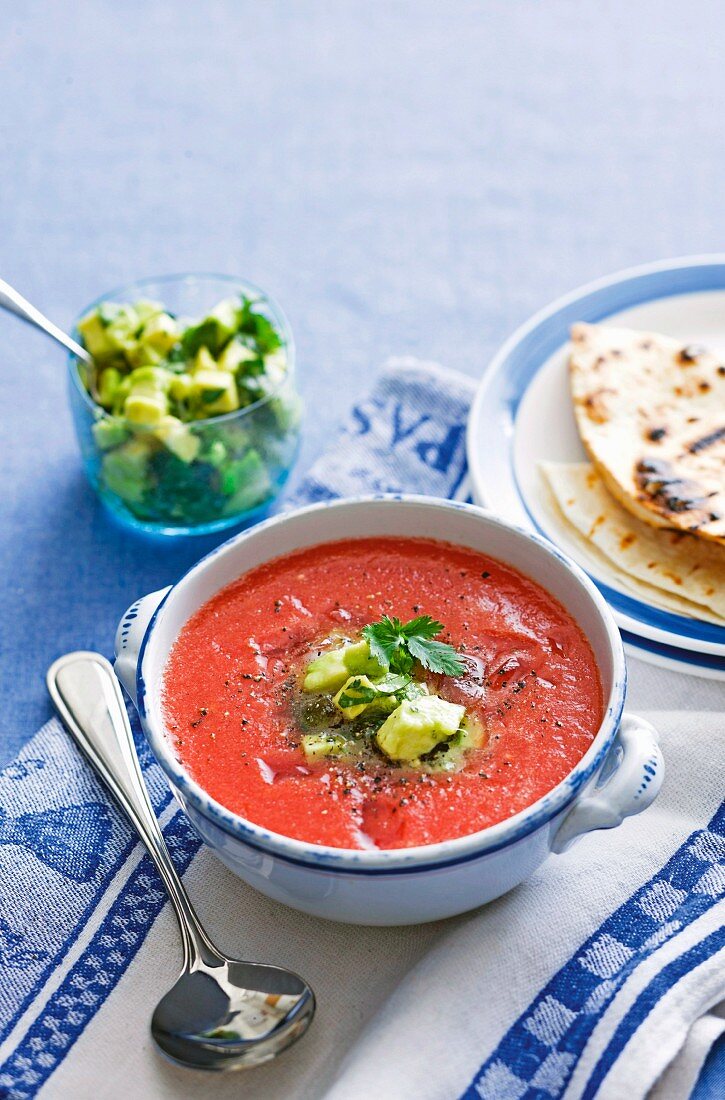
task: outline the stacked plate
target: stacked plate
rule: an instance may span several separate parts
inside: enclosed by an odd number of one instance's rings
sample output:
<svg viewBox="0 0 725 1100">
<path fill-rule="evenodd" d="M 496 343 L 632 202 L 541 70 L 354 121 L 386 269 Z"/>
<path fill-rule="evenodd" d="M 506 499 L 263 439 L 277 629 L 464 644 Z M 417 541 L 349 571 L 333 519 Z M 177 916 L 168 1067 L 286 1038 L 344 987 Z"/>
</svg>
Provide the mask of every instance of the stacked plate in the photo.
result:
<svg viewBox="0 0 725 1100">
<path fill-rule="evenodd" d="M 570 326 L 579 321 L 659 332 L 688 344 L 700 343 L 725 355 L 725 254 L 663 262 L 625 271 L 577 290 L 531 318 L 501 348 L 483 378 L 471 412 L 468 433 L 468 458 L 476 501 L 527 529 L 548 537 L 587 571 L 609 602 L 631 655 L 674 670 L 725 680 L 725 627 L 668 611 L 625 590 L 616 575 L 598 558 L 590 557 L 568 529 L 566 521 L 552 511 L 538 465 L 543 461 L 570 463 L 587 460 L 574 420 L 567 371 Z"/>
</svg>

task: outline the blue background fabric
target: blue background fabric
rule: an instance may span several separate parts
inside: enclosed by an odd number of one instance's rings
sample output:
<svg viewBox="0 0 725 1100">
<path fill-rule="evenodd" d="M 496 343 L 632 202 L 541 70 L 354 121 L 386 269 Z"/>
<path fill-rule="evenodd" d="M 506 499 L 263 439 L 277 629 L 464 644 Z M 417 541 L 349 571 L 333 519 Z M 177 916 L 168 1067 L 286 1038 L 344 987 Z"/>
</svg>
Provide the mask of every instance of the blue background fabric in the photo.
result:
<svg viewBox="0 0 725 1100">
<path fill-rule="evenodd" d="M 53 3 L 31 1 L 5 11 L 0 39 L 1 275 L 66 327 L 83 306 L 105 289 L 144 275 L 183 270 L 213 270 L 245 276 L 273 292 L 288 312 L 298 343 L 302 388 L 310 409 L 299 471 L 304 470 L 387 354 L 418 354 L 478 376 L 503 338 L 535 309 L 577 284 L 631 263 L 722 248 L 723 11 L 719 0 L 636 0 L 603 4 L 595 0 L 346 0 L 238 0 Z M 4 716 L 0 761 L 9 759 L 50 714 L 42 678 L 51 659 L 69 648 L 110 649 L 115 622 L 134 598 L 171 581 L 216 540 L 161 543 L 133 537 L 111 523 L 84 484 L 65 400 L 64 356 L 9 316 L 0 316 L 3 346 L 0 669 Z"/>
</svg>

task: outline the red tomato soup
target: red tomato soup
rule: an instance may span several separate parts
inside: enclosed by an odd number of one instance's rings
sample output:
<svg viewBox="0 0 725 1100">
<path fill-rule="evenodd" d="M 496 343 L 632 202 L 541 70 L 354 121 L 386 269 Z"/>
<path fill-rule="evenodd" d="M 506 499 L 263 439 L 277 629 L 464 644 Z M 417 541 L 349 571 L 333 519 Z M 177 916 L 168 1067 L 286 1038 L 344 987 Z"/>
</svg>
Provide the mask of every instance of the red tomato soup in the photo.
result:
<svg viewBox="0 0 725 1100">
<path fill-rule="evenodd" d="M 269 830 L 308 842 L 344 848 L 396 848 L 433 843 L 473 833 L 525 809 L 566 777 L 590 746 L 603 718 L 602 691 L 593 653 L 585 636 L 565 609 L 538 584 L 509 567 L 472 550 L 423 539 L 366 538 L 325 544 L 296 552 L 252 570 L 204 605 L 185 625 L 169 657 L 164 677 L 164 703 L 167 732 L 180 761 L 201 787 L 223 806 Z M 463 706 L 481 734 L 452 771 L 392 762 L 381 753 L 311 759 L 302 744 L 313 698 L 301 692 L 306 666 L 322 652 L 360 639 L 362 628 L 386 615 L 405 621 L 427 614 L 445 626 L 438 638 L 458 649 L 465 667 L 460 677 L 416 673 L 437 696 Z"/>
</svg>

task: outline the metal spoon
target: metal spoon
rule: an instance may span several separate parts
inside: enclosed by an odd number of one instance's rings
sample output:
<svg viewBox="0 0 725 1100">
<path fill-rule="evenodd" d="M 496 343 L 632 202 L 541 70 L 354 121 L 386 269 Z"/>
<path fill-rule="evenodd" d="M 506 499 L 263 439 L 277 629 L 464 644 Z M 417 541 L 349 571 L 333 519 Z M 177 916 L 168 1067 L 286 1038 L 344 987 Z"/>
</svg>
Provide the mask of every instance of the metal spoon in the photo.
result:
<svg viewBox="0 0 725 1100">
<path fill-rule="evenodd" d="M 0 278 L 0 306 L 43 331 L 57 341 L 78 358 L 87 364 L 92 364 L 92 358 L 86 350 L 48 319 L 8 284 Z"/>
<path fill-rule="evenodd" d="M 165 1055 L 182 1066 L 220 1071 L 256 1065 L 269 1061 L 303 1035 L 313 1018 L 316 1002 L 311 988 L 297 975 L 280 967 L 228 959 L 211 943 L 200 924 L 170 858 L 144 784 L 120 687 L 110 664 L 99 653 L 75 652 L 57 659 L 47 673 L 48 690 L 64 724 L 132 822 L 158 868 L 176 913 L 182 936 L 184 958 L 181 976 L 159 1003 L 152 1017 L 151 1029 L 154 1040 Z"/>
</svg>

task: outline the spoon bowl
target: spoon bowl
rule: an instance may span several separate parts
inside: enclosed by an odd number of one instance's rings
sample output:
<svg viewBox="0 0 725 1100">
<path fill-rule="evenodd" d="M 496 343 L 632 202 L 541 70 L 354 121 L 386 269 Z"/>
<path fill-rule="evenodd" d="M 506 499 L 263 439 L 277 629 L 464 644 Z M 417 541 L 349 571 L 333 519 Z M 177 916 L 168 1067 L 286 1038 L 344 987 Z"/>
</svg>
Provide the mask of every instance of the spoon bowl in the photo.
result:
<svg viewBox="0 0 725 1100">
<path fill-rule="evenodd" d="M 176 983 L 161 1000 L 153 1014 L 151 1026 L 153 1038 L 163 1053 L 173 1061 L 190 1068 L 221 1070 L 259 1065 L 270 1060 L 300 1037 L 311 1023 L 315 1005 L 313 992 L 301 978 L 281 968 L 220 959 L 217 966 L 206 964 L 191 972 L 184 971 Z"/>
<path fill-rule="evenodd" d="M 174 1062 L 188 1068 L 223 1071 L 255 1066 L 270 1061 L 304 1034 L 314 1017 L 315 999 L 312 989 L 301 977 L 282 967 L 227 958 L 213 945 L 201 925 L 172 862 L 146 791 L 118 681 L 109 663 L 99 654 L 78 651 L 60 658 L 48 669 L 47 680 L 49 692 L 63 723 L 118 802 L 144 842 L 164 882 L 178 920 L 182 938 L 183 962 L 181 975 L 159 1003 L 152 1017 L 151 1033 L 160 1051 Z"/>
</svg>

